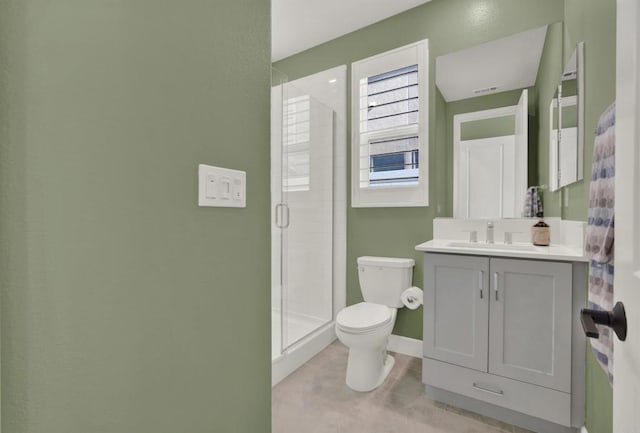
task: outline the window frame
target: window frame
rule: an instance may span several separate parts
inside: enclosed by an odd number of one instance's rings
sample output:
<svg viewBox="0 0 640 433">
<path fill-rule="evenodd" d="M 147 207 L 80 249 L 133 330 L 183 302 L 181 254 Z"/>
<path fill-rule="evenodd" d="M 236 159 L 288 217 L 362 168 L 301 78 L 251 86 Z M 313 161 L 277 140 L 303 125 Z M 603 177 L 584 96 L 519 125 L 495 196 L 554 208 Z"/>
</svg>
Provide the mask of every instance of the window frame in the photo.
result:
<svg viewBox="0 0 640 433">
<path fill-rule="evenodd" d="M 429 73 L 429 51 L 428 38 L 420 41 L 378 54 L 352 63 L 351 68 L 351 120 L 351 207 L 425 207 L 429 205 L 428 183 L 429 147 L 428 143 Z M 367 96 L 361 97 L 361 80 L 377 75 L 418 64 L 418 124 L 398 126 L 371 132 L 360 132 L 360 123 L 367 120 L 360 117 L 366 113 L 362 104 L 367 105 Z M 411 185 L 380 185 L 364 188 L 360 186 L 361 182 L 370 181 L 362 177 L 369 174 L 370 156 L 367 152 L 369 143 L 382 140 L 403 138 L 416 135 L 418 139 L 418 183 Z"/>
</svg>

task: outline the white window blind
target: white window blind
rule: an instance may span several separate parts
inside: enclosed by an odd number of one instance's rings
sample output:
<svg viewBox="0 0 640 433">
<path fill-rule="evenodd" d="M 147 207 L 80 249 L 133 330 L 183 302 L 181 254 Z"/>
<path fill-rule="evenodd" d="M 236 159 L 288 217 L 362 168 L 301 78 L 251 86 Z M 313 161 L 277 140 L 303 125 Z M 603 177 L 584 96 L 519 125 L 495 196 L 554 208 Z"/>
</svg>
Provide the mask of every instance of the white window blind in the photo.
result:
<svg viewBox="0 0 640 433">
<path fill-rule="evenodd" d="M 419 106 L 418 83 L 418 64 L 367 78 L 367 102 L 368 110 L 367 121 L 363 128 L 367 131 L 372 131 L 418 123 Z"/>
<path fill-rule="evenodd" d="M 353 121 L 352 154 L 352 207 L 428 206 L 427 169 L 428 165 L 427 128 L 428 42 L 424 40 L 417 43 L 381 54 L 352 64 Z"/>
</svg>

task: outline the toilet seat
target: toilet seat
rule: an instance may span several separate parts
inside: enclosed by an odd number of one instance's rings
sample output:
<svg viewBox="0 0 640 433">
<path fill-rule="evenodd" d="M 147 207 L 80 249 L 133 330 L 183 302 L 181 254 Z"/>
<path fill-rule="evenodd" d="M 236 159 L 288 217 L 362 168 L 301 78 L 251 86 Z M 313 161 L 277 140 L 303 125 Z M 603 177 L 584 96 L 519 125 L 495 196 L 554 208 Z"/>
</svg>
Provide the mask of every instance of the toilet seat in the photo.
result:
<svg viewBox="0 0 640 433">
<path fill-rule="evenodd" d="M 393 320 L 392 309 L 386 306 L 373 303 L 362 302 L 345 308 L 338 313 L 336 317 L 336 323 L 338 328 L 342 331 L 355 334 L 360 333 L 365 333 L 383 327 Z"/>
</svg>

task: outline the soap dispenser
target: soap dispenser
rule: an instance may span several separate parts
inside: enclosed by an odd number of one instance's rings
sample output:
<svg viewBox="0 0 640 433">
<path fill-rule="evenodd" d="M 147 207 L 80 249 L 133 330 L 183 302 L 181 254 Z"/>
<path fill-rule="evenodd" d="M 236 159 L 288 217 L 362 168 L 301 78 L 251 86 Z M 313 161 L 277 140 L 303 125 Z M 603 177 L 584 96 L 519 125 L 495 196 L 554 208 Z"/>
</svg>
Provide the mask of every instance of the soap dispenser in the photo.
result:
<svg viewBox="0 0 640 433">
<path fill-rule="evenodd" d="M 543 214 L 538 212 L 537 216 L 539 220 L 532 228 L 532 243 L 537 246 L 550 246 L 550 226 L 544 222 Z"/>
</svg>

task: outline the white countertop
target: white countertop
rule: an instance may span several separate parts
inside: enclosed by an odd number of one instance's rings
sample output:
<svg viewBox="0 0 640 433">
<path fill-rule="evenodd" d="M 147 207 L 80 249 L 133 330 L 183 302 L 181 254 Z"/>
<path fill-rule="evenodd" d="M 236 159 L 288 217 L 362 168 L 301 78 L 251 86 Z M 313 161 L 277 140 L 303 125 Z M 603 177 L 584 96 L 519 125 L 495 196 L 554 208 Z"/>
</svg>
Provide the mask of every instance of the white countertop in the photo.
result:
<svg viewBox="0 0 640 433">
<path fill-rule="evenodd" d="M 588 260 L 583 251 L 563 245 L 551 245 L 547 247 L 535 246 L 525 243 L 515 243 L 507 245 L 498 242 L 488 245 L 480 241 L 474 244 L 457 240 L 453 240 L 435 239 L 416 246 L 415 249 L 419 251 L 459 254 L 532 259 L 558 261 L 587 262 Z"/>
</svg>

